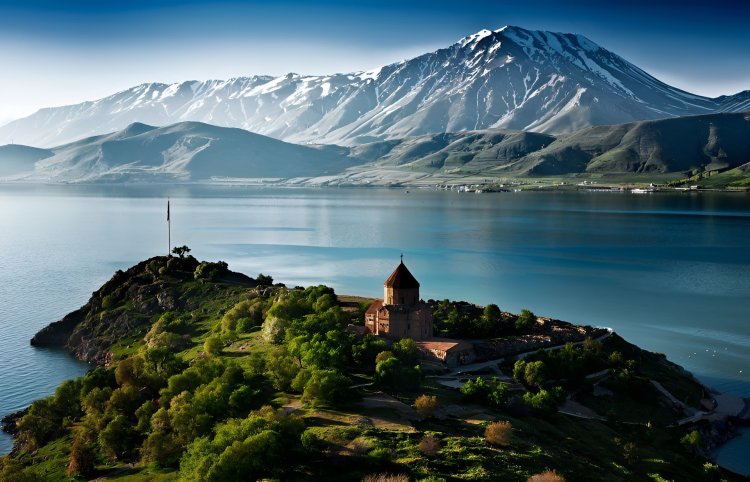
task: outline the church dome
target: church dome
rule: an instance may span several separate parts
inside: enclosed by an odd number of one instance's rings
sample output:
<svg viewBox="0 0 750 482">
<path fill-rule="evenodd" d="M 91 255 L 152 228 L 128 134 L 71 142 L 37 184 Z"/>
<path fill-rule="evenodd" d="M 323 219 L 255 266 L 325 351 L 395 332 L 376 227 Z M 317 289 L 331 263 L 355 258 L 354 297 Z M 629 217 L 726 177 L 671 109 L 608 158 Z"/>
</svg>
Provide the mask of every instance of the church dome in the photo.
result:
<svg viewBox="0 0 750 482">
<path fill-rule="evenodd" d="M 404 289 L 418 289 L 420 285 L 418 281 L 414 277 L 406 267 L 402 261 L 385 282 L 384 286 L 389 288 Z"/>
</svg>

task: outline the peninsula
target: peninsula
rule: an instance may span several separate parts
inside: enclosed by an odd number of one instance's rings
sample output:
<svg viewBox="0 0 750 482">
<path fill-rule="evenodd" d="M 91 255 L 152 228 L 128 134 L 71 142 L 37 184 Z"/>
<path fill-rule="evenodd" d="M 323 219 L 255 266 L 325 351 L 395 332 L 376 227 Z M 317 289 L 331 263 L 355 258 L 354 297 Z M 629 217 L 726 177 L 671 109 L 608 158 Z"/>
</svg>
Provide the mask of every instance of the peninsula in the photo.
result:
<svg viewBox="0 0 750 482">
<path fill-rule="evenodd" d="M 90 479 L 123 480 L 366 480 L 371 481 L 446 480 L 570 481 L 747 480 L 717 466 L 709 459 L 712 447 L 731 435 L 733 425 L 748 421 L 747 401 L 713 394 L 690 374 L 661 355 L 639 349 L 610 330 L 572 324 L 523 312 L 513 315 L 494 305 L 481 307 L 465 302 L 420 299 L 418 281 L 402 261 L 385 281 L 383 300 L 337 295 L 329 286 L 288 287 L 263 274 L 253 278 L 229 270 L 225 262 L 198 262 L 185 246 L 176 256 L 151 258 L 116 274 L 79 309 L 41 330 L 31 341 L 34 346 L 63 347 L 95 367 L 83 377 L 63 383 L 53 395 L 4 420 L 5 430 L 16 436 L 13 453 L 0 459 L 0 479 L 13 481 Z"/>
</svg>

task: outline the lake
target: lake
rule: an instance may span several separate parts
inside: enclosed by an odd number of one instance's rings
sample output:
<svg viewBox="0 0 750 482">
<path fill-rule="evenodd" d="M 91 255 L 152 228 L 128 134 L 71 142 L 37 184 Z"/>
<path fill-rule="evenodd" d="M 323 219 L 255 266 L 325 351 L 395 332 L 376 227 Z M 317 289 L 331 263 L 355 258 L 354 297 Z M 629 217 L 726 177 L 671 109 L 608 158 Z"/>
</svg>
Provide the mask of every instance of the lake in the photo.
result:
<svg viewBox="0 0 750 482">
<path fill-rule="evenodd" d="M 649 350 L 663 352 L 718 390 L 750 397 L 750 248 L 750 195 L 737 193 L 673 193 L 533 192 L 472 194 L 447 191 L 379 189 L 314 189 L 187 186 L 35 186 L 0 185 L 0 416 L 24 407 L 34 399 L 50 394 L 62 380 L 82 374 L 87 367 L 59 351 L 32 349 L 27 342 L 36 331 L 82 305 L 92 293 L 118 269 L 124 269 L 147 257 L 167 254 L 166 198 L 171 197 L 172 244 L 188 244 L 199 259 L 228 261 L 230 268 L 253 276 L 261 272 L 289 285 L 328 284 L 341 293 L 382 296 L 382 283 L 398 263 L 400 253 L 422 286 L 422 297 L 461 299 L 481 304 L 496 303 L 503 309 L 517 312 L 526 307 L 536 313 L 583 324 L 611 327 L 631 342 Z M 719 456 L 737 470 L 750 471 L 745 455 L 750 445 L 747 435 L 731 442 Z M 9 451 L 11 441 L 4 434 L 0 440 L 0 454 Z"/>
</svg>

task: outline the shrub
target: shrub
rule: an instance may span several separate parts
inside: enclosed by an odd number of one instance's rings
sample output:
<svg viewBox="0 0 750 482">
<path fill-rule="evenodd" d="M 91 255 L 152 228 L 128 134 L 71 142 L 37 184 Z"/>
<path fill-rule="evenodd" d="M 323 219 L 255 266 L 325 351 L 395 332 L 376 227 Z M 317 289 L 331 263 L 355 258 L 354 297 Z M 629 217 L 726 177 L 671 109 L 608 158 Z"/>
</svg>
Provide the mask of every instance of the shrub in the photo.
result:
<svg viewBox="0 0 750 482">
<path fill-rule="evenodd" d="M 491 389 L 488 383 L 482 377 L 477 377 L 476 379 L 467 381 L 464 385 L 461 386 L 460 390 L 466 401 L 485 402 Z"/>
<path fill-rule="evenodd" d="M 541 473 L 532 476 L 527 479 L 527 482 L 565 482 L 565 478 L 557 473 L 553 470 L 548 470 Z"/>
<path fill-rule="evenodd" d="M 269 315 L 263 323 L 262 326 L 262 335 L 265 341 L 272 344 L 278 345 L 283 342 L 286 331 L 291 324 L 291 321 L 284 318 L 280 318 L 269 314 Z"/>
<path fill-rule="evenodd" d="M 220 354 L 223 347 L 220 338 L 214 336 L 210 336 L 205 340 L 204 345 L 204 350 L 206 354 L 211 355 L 216 355 Z"/>
<path fill-rule="evenodd" d="M 325 441 L 318 437 L 314 431 L 308 429 L 300 436 L 301 443 L 305 450 L 309 452 L 319 452 L 325 449 L 327 445 Z"/>
<path fill-rule="evenodd" d="M 414 406 L 416 410 L 421 416 L 425 417 L 429 417 L 433 416 L 438 407 L 438 401 L 436 396 L 434 396 L 423 394 L 416 398 Z"/>
<path fill-rule="evenodd" d="M 214 263 L 210 262 L 202 262 L 195 268 L 194 275 L 195 280 L 203 279 L 214 280 L 228 272 L 228 266 L 226 262 L 222 261 L 219 261 Z"/>
<path fill-rule="evenodd" d="M 485 433 L 485 440 L 492 445 L 499 446 L 507 446 L 511 440 L 512 434 L 512 424 L 508 421 L 491 422 L 486 428 Z"/>
<path fill-rule="evenodd" d="M 680 441 L 685 447 L 692 451 L 696 451 L 700 449 L 702 445 L 702 438 L 701 434 L 697 430 L 693 430 L 681 438 Z"/>
<path fill-rule="evenodd" d="M 424 455 L 430 457 L 436 456 L 441 447 L 441 443 L 439 439 L 433 435 L 425 435 L 421 440 L 418 445 L 418 450 Z"/>
<path fill-rule="evenodd" d="M 273 278 L 270 276 L 259 273 L 256 278 L 256 282 L 260 285 L 266 286 L 270 286 L 273 285 Z"/>
<path fill-rule="evenodd" d="M 496 379 L 487 397 L 489 402 L 496 407 L 500 407 L 505 406 L 510 396 L 510 392 L 507 385 L 497 380 Z"/>
<path fill-rule="evenodd" d="M 378 461 L 389 461 L 393 458 L 393 453 L 390 449 L 383 447 L 377 447 L 369 452 L 368 456 Z M 390 480 L 392 479 L 387 479 Z"/>
<path fill-rule="evenodd" d="M 531 329 L 536 321 L 537 317 L 531 311 L 524 309 L 519 315 L 516 320 L 515 327 L 518 332 L 525 332 Z"/>
<path fill-rule="evenodd" d="M 225 313 L 222 319 L 222 331 L 228 331 L 249 332 L 251 329 L 261 325 L 263 321 L 262 308 L 258 299 L 241 301 L 236 304 L 229 310 Z"/>
<path fill-rule="evenodd" d="M 535 386 L 540 387 L 545 380 L 545 376 L 546 368 L 544 362 L 540 361 L 534 361 L 526 364 L 524 372 L 524 379 L 526 383 L 531 386 Z"/>
<path fill-rule="evenodd" d="M 540 413 L 554 413 L 565 398 L 565 392 L 559 387 L 555 387 L 549 391 L 542 389 L 537 393 L 528 392 L 524 394 L 523 399 L 524 404 L 530 408 Z"/>
<path fill-rule="evenodd" d="M 305 384 L 303 393 L 302 400 L 310 403 L 314 406 L 320 404 L 332 404 L 343 400 L 348 397 L 350 381 L 349 378 L 334 370 L 314 370 Z"/>
<path fill-rule="evenodd" d="M 7 456 L 3 457 L 0 457 L 0 480 L 10 482 L 36 482 L 38 478 L 36 474 L 30 473 L 30 470 L 25 469 L 22 464 L 13 458 Z"/>
<path fill-rule="evenodd" d="M 362 482 L 409 482 L 409 476 L 402 474 L 370 474 L 362 478 Z"/>
</svg>

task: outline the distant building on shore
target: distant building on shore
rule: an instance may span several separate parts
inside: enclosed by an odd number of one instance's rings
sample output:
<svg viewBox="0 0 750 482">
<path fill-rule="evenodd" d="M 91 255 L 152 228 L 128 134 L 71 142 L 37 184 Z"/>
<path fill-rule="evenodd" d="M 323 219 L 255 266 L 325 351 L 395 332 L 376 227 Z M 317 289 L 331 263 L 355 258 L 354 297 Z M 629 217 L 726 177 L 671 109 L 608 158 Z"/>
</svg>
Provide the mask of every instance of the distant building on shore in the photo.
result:
<svg viewBox="0 0 750 482">
<path fill-rule="evenodd" d="M 416 341 L 428 339 L 433 337 L 433 316 L 431 307 L 419 298 L 420 285 L 402 261 L 384 283 L 384 299 L 375 300 L 365 314 L 365 325 L 370 333 L 390 339 L 412 338 Z"/>
</svg>

